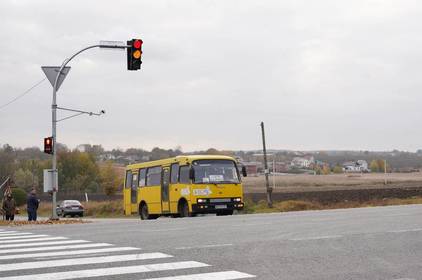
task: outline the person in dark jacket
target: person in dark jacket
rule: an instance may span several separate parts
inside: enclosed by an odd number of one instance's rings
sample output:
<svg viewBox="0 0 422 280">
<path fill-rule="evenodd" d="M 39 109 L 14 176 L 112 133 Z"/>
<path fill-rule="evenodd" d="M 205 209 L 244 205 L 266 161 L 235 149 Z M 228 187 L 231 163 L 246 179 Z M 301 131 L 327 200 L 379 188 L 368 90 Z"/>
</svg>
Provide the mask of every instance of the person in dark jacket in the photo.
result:
<svg viewBox="0 0 422 280">
<path fill-rule="evenodd" d="M 13 222 L 16 209 L 16 204 L 14 199 L 13 198 L 11 193 L 9 193 L 6 198 L 7 199 L 4 199 L 2 206 L 3 212 L 4 210 L 6 220 L 9 220 Z"/>
<path fill-rule="evenodd" d="M 37 219 L 37 210 L 39 205 L 39 201 L 37 197 L 36 196 L 36 191 L 34 190 L 33 189 L 29 195 L 28 194 L 27 203 L 28 221 L 36 221 Z"/>
</svg>

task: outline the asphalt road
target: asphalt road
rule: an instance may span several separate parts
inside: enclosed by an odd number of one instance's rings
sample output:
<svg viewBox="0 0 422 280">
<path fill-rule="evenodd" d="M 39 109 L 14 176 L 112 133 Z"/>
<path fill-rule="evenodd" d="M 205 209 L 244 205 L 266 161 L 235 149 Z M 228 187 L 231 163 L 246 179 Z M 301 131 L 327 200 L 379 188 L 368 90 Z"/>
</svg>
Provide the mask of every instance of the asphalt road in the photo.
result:
<svg viewBox="0 0 422 280">
<path fill-rule="evenodd" d="M 141 221 L 137 219 L 119 219 L 95 220 L 88 224 L 11 227 L 0 227 L 0 279 L 88 279 L 126 279 L 205 280 L 228 279 L 375 279 L 391 280 L 422 279 L 422 205 L 386 207 L 248 215 L 239 215 L 224 217 L 208 216 L 180 219 L 162 218 L 152 221 Z"/>
</svg>

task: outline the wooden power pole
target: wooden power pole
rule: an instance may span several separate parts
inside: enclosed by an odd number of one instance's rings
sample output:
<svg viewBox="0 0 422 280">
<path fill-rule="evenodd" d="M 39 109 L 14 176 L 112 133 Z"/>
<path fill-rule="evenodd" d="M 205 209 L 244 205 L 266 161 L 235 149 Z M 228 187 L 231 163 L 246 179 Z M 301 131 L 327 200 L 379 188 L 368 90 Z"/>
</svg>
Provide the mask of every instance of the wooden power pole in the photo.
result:
<svg viewBox="0 0 422 280">
<path fill-rule="evenodd" d="M 261 123 L 262 136 L 263 144 L 264 164 L 264 169 L 266 184 L 267 197 L 267 201 L 268 207 L 272 208 L 272 188 L 270 187 L 269 180 L 269 171 L 267 159 L 267 154 L 266 150 L 265 137 L 264 124 L 262 121 Z"/>
</svg>

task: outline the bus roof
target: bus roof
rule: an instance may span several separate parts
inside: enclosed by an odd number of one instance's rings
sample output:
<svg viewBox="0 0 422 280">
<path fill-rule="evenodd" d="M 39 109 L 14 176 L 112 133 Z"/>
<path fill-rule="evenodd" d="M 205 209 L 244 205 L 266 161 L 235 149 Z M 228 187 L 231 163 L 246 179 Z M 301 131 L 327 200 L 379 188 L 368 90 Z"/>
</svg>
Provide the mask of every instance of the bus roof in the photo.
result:
<svg viewBox="0 0 422 280">
<path fill-rule="evenodd" d="M 163 165 L 169 165 L 169 164 L 178 162 L 183 164 L 184 163 L 188 164 L 195 160 L 208 159 L 223 159 L 236 161 L 233 157 L 222 155 L 180 155 L 182 156 L 178 156 L 170 158 L 158 160 L 153 161 L 143 162 L 132 164 L 126 166 L 126 170 L 136 169 L 144 167 L 147 167 Z"/>
</svg>

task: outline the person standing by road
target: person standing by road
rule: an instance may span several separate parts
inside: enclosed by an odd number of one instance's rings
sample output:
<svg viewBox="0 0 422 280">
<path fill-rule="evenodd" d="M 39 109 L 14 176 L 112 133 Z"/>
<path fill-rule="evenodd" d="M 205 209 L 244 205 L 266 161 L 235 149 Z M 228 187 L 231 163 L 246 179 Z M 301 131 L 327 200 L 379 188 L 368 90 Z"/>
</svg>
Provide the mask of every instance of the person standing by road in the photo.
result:
<svg viewBox="0 0 422 280">
<path fill-rule="evenodd" d="M 16 209 L 16 204 L 14 198 L 13 198 L 11 193 L 8 193 L 6 197 L 7 198 L 3 200 L 2 208 L 5 214 L 5 216 L 6 220 L 11 221 L 13 222 Z"/>
<path fill-rule="evenodd" d="M 27 201 L 27 207 L 28 217 L 28 221 L 36 221 L 37 219 L 37 210 L 39 205 L 39 201 L 36 196 L 36 191 L 33 189 L 28 196 Z"/>
</svg>

